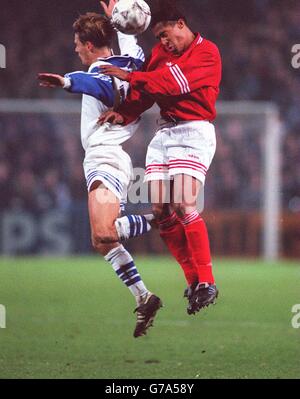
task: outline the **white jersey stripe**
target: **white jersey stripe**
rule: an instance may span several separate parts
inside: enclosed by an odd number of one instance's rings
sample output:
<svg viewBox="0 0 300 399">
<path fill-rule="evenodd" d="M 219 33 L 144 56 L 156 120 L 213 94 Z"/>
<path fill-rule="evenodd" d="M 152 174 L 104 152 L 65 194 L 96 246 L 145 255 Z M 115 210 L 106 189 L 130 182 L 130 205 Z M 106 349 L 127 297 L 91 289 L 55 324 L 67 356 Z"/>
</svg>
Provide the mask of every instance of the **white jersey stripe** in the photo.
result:
<svg viewBox="0 0 300 399">
<path fill-rule="evenodd" d="M 181 75 L 176 67 L 176 65 L 172 67 L 178 78 L 182 82 L 184 89 L 184 93 L 187 93 L 188 91 L 187 85 L 185 80 L 183 79 L 182 75 Z"/>
<path fill-rule="evenodd" d="M 187 89 L 187 92 L 190 92 L 191 91 L 189 87 L 188 81 L 187 79 L 178 65 L 176 64 L 174 67 L 176 68 L 183 81 L 184 81 Z"/>
<path fill-rule="evenodd" d="M 187 93 L 187 88 L 188 90 L 186 82 L 183 78 L 185 76 L 181 77 L 183 76 L 181 75 L 176 67 L 176 66 L 175 64 L 172 68 L 178 79 L 179 79 L 183 86 L 183 93 Z"/>
<path fill-rule="evenodd" d="M 184 92 L 187 93 L 188 89 L 188 85 L 186 80 L 183 74 L 179 72 L 181 72 L 181 71 L 178 66 L 179 65 L 175 65 L 173 66 L 175 73 L 176 71 L 176 74 L 182 83 L 184 87 Z"/>
<path fill-rule="evenodd" d="M 183 84 L 177 75 L 174 69 L 172 68 L 174 67 L 170 67 L 170 70 L 173 76 L 180 88 L 182 94 L 183 94 L 185 93 L 184 89 L 184 85 Z"/>
</svg>

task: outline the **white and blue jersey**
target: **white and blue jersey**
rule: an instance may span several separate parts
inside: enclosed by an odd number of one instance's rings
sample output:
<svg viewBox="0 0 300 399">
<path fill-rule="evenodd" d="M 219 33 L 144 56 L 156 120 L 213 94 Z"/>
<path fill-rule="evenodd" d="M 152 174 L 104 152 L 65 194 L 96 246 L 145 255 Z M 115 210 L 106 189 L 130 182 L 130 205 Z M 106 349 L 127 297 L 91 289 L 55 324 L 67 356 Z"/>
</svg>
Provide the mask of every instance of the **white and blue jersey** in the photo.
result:
<svg viewBox="0 0 300 399">
<path fill-rule="evenodd" d="M 144 52 L 138 44 L 135 36 L 127 35 L 118 32 L 118 38 L 121 55 L 113 56 L 103 59 L 99 59 L 89 67 L 88 73 L 80 71 L 66 74 L 66 90 L 72 93 L 79 93 L 83 94 L 82 103 L 81 126 L 81 137 L 83 147 L 86 151 L 89 146 L 101 145 L 120 145 L 131 137 L 137 128 L 137 124 L 133 124 L 126 127 L 122 126 L 116 126 L 108 124 L 100 126 L 97 123 L 99 116 L 110 108 L 116 106 L 125 99 L 129 88 L 129 83 L 120 80 L 116 78 L 112 78 L 101 73 L 99 67 L 100 65 L 111 64 L 130 72 L 141 68 L 145 59 Z"/>
<path fill-rule="evenodd" d="M 141 68 L 145 59 L 143 51 L 137 43 L 136 37 L 122 34 L 118 32 L 118 38 L 121 55 L 100 59 L 91 65 L 88 72 L 75 72 L 65 75 L 66 88 L 69 92 L 83 94 L 82 103 L 81 126 L 81 139 L 85 153 L 84 168 L 88 191 L 96 181 L 101 181 L 119 199 L 120 203 L 126 203 L 128 189 L 133 178 L 132 162 L 128 154 L 120 146 L 134 134 L 138 126 L 137 122 L 125 126 L 106 123 L 101 126 L 97 123 L 101 114 L 111 108 L 118 106 L 126 97 L 129 87 L 129 83 L 101 74 L 99 65 L 112 64 L 130 72 Z"/>
</svg>

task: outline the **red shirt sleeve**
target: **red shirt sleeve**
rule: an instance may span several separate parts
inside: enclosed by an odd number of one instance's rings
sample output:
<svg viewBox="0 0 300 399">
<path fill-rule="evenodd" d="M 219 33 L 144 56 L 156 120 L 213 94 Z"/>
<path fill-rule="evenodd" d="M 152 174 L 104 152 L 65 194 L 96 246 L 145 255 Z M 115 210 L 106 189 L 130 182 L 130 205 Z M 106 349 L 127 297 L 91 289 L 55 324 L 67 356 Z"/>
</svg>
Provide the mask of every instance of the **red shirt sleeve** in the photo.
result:
<svg viewBox="0 0 300 399">
<path fill-rule="evenodd" d="M 155 101 L 155 100 L 148 95 L 132 88 L 130 92 L 123 103 L 119 107 L 117 111 L 119 113 L 122 115 L 125 121 L 124 122 L 126 125 L 134 121 L 144 112 L 148 109 L 152 107 Z"/>
<path fill-rule="evenodd" d="M 124 123 L 126 125 L 138 119 L 143 112 L 152 107 L 156 100 L 152 98 L 147 94 L 143 91 L 135 90 L 132 86 L 124 102 L 118 107 L 117 112 L 121 114 L 125 120 Z M 151 59 L 151 54 L 145 61 L 142 70 L 146 70 Z"/>
<path fill-rule="evenodd" d="M 209 42 L 203 50 L 200 46 L 196 46 L 188 58 L 160 69 L 148 72 L 132 72 L 128 79 L 132 88 L 140 89 L 142 88 L 148 93 L 154 95 L 160 94 L 163 95 L 176 96 L 190 93 L 202 87 L 209 86 L 218 87 L 221 80 L 221 58 L 218 49 L 213 43 Z"/>
</svg>

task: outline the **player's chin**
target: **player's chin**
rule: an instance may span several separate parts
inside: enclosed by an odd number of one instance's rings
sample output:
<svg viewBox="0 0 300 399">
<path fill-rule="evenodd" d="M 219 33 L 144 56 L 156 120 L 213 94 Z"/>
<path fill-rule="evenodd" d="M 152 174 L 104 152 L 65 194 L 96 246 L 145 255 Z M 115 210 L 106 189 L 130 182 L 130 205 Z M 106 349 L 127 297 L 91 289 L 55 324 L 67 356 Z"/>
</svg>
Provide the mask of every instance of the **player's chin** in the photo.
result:
<svg viewBox="0 0 300 399">
<path fill-rule="evenodd" d="M 88 65 L 87 60 L 83 57 L 79 55 L 80 60 L 82 64 L 82 65 L 87 66 Z"/>
<path fill-rule="evenodd" d="M 166 52 L 167 52 L 174 55 L 178 55 L 179 54 L 179 50 L 177 48 L 173 47 L 167 47 L 165 48 Z"/>
<path fill-rule="evenodd" d="M 179 55 L 183 53 L 184 51 L 184 49 L 181 49 L 177 47 L 173 47 L 172 53 L 175 55 Z"/>
</svg>

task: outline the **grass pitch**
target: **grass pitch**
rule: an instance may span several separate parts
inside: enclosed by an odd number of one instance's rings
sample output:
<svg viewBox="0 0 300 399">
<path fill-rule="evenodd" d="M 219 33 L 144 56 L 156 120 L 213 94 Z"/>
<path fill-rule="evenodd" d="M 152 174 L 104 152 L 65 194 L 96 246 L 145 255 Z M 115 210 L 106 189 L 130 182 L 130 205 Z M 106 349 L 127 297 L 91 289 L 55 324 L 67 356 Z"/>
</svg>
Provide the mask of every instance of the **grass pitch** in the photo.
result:
<svg viewBox="0 0 300 399">
<path fill-rule="evenodd" d="M 133 297 L 116 277 L 109 265 L 97 257 L 60 259 L 38 258 L 0 259 L 0 303 L 6 306 L 6 329 L 0 329 L 0 378 L 75 378 L 122 379 L 189 378 L 300 378 L 300 330 L 292 327 L 292 307 L 300 302 L 300 266 L 295 262 L 265 264 L 261 261 L 215 260 L 214 270 L 220 292 L 218 303 L 195 316 L 187 316 L 186 311 L 186 301 L 182 298 L 185 284 L 180 268 L 171 259 L 162 257 L 136 258 L 141 275 L 148 287 L 163 299 L 165 307 L 159 312 L 154 327 L 146 337 L 136 339 L 132 337 L 135 321 Z"/>
</svg>

